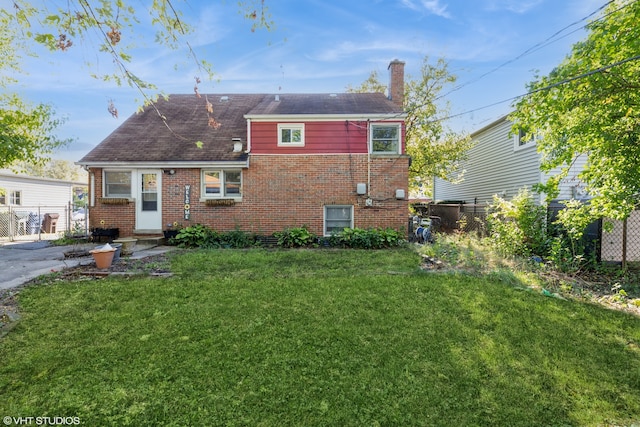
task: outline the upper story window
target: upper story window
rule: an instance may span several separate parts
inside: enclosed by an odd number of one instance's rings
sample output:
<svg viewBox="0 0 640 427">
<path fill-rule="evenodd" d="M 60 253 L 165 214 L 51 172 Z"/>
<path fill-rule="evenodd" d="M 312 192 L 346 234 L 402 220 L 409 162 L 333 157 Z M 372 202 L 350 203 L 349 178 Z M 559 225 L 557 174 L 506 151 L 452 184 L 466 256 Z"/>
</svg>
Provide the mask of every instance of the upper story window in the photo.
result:
<svg viewBox="0 0 640 427">
<path fill-rule="evenodd" d="M 400 154 L 400 124 L 371 124 L 371 132 L 370 151 L 374 154 Z"/>
<path fill-rule="evenodd" d="M 291 124 L 278 124 L 278 146 L 296 146 L 300 147 L 305 145 L 304 124 L 302 123 L 295 123 Z"/>
<path fill-rule="evenodd" d="M 15 190 L 17 191 L 11 191 L 10 194 L 10 204 L 13 205 L 21 205 L 22 203 L 22 198 L 21 191 Z"/>
<path fill-rule="evenodd" d="M 536 141 L 539 139 L 539 135 L 535 134 L 528 133 L 526 129 L 520 128 L 517 133 L 514 137 L 514 151 L 525 147 L 534 146 Z"/>
<path fill-rule="evenodd" d="M 203 198 L 238 198 L 242 196 L 242 190 L 241 171 L 237 170 L 206 170 L 202 172 L 202 186 L 201 193 Z"/>
<path fill-rule="evenodd" d="M 104 197 L 111 198 L 127 198 L 131 197 L 131 171 L 104 171 Z"/>
</svg>

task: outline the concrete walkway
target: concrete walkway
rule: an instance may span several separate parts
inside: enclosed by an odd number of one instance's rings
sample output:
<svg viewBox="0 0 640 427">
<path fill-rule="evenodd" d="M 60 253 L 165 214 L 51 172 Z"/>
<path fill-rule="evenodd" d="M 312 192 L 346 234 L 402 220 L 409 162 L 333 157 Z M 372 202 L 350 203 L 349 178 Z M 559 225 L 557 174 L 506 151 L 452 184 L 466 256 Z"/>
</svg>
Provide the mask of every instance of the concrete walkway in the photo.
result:
<svg viewBox="0 0 640 427">
<path fill-rule="evenodd" d="M 95 265 L 92 255 L 75 258 L 65 258 L 64 252 L 80 250 L 90 250 L 102 244 L 88 243 L 71 246 L 51 246 L 45 241 L 39 242 L 19 242 L 0 245 L 0 289 L 7 289 L 18 286 L 41 275 L 81 265 Z M 161 246 L 146 246 L 136 245 L 131 259 L 137 259 L 168 252 L 173 247 Z"/>
</svg>

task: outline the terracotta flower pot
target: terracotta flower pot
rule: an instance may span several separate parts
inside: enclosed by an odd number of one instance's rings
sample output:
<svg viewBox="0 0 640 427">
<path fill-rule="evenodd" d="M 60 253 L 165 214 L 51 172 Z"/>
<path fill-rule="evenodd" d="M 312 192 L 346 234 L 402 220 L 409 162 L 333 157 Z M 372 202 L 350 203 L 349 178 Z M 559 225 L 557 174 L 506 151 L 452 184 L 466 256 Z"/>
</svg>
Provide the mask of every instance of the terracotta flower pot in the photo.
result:
<svg viewBox="0 0 640 427">
<path fill-rule="evenodd" d="M 112 264 L 114 256 L 116 250 L 115 248 L 110 250 L 94 250 L 90 251 L 96 263 L 97 269 L 105 269 L 109 268 Z"/>
</svg>

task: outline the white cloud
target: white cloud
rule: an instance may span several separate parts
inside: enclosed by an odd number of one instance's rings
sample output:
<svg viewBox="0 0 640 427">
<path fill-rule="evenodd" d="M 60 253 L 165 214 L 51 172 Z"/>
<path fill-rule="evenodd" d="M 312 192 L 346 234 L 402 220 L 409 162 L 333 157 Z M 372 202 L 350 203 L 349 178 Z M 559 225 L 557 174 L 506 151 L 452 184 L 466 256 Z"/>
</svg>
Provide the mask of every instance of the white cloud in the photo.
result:
<svg viewBox="0 0 640 427">
<path fill-rule="evenodd" d="M 440 0 L 401 0 L 402 5 L 412 10 L 419 11 L 425 11 L 431 14 L 442 17 L 447 18 L 451 18 L 451 16 L 447 10 L 447 6 L 440 4 Z"/>
<path fill-rule="evenodd" d="M 525 13 L 541 4 L 545 0 L 492 0 L 488 2 L 487 9 L 490 10 L 506 10 L 517 14 L 521 14 Z"/>
</svg>

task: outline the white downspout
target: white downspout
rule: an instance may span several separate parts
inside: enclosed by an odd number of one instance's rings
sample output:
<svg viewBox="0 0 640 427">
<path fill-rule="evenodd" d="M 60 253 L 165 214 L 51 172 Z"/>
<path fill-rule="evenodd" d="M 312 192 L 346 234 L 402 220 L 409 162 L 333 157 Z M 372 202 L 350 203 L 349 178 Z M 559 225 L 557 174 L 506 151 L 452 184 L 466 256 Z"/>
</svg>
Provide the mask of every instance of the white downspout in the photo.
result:
<svg viewBox="0 0 640 427">
<path fill-rule="evenodd" d="M 251 151 L 251 119 L 248 118 L 247 121 L 247 153 L 250 153 Z"/>
</svg>

